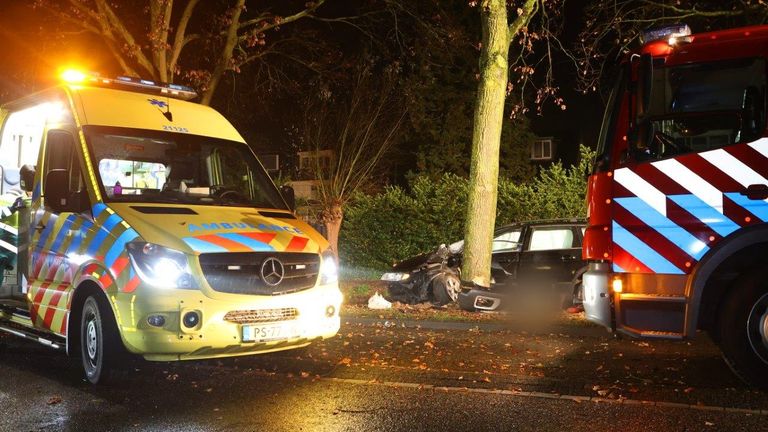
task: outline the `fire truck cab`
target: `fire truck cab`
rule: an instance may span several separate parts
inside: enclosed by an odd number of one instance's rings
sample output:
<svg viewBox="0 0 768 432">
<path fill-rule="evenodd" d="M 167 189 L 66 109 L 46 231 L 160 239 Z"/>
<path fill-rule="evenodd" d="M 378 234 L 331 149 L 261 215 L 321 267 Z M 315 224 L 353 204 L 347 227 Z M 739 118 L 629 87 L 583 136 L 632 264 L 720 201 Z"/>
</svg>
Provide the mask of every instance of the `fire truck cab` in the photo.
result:
<svg viewBox="0 0 768 432">
<path fill-rule="evenodd" d="M 743 380 L 768 389 L 768 211 L 768 140 L 766 130 L 766 57 L 768 53 L 768 25 L 694 34 L 683 24 L 647 31 L 644 46 L 623 61 L 604 116 L 595 166 L 588 185 L 588 226 L 584 239 L 583 256 L 590 266 L 584 277 L 584 306 L 588 318 L 617 332 L 636 337 L 679 339 L 694 337 L 698 330 L 706 330 L 720 347 L 728 364 Z"/>
<path fill-rule="evenodd" d="M 27 196 L 27 207 L 0 222 L 0 331 L 31 339 L 81 357 L 86 378 L 94 384 L 102 380 L 123 354 L 130 353 L 155 361 L 198 359 L 255 354 L 305 346 L 315 340 L 334 336 L 340 327 L 339 310 L 342 298 L 338 287 L 336 262 L 325 239 L 293 214 L 293 190 L 277 188 L 241 136 L 225 118 L 211 108 L 184 100 L 195 97 L 193 89 L 132 78 L 110 79 L 70 72 L 66 83 L 0 107 L 0 193 L 2 197 Z"/>
</svg>

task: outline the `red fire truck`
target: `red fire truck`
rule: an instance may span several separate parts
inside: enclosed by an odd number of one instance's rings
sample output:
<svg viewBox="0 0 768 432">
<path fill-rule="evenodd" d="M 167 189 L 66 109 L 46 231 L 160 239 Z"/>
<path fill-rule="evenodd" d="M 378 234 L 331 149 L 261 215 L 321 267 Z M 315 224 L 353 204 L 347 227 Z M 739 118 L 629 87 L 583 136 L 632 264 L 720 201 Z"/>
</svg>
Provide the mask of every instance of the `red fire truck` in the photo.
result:
<svg viewBox="0 0 768 432">
<path fill-rule="evenodd" d="M 617 332 L 637 337 L 681 339 L 694 337 L 699 330 L 707 331 L 721 349 L 730 367 L 745 381 L 768 389 L 768 132 L 766 128 L 766 57 L 768 53 L 768 26 L 748 27 L 693 35 L 686 25 L 676 25 L 646 32 L 644 46 L 625 58 L 608 104 L 600 136 L 598 154 L 588 188 L 589 223 L 584 240 L 583 255 L 590 267 L 584 277 L 584 305 L 588 318 Z"/>
</svg>

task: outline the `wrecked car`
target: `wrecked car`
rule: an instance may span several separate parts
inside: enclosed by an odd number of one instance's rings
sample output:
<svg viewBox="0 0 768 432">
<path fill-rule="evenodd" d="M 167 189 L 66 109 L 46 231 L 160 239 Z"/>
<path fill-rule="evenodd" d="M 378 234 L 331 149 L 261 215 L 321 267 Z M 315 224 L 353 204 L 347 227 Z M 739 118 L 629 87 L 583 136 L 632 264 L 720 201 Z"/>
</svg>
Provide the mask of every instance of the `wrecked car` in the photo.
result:
<svg viewBox="0 0 768 432">
<path fill-rule="evenodd" d="M 502 309 L 508 298 L 532 293 L 553 296 L 566 308 L 579 301 L 580 275 L 585 265 L 581 258 L 581 246 L 585 224 L 584 220 L 574 219 L 559 220 L 532 221 L 505 226 L 495 231 L 492 246 L 491 285 L 490 289 L 468 286 L 462 287 L 460 275 L 463 241 L 441 246 L 434 251 L 409 258 L 395 264 L 381 279 L 387 282 L 390 299 L 411 304 L 427 301 L 439 306 L 457 301 L 462 309 L 492 311 Z"/>
</svg>

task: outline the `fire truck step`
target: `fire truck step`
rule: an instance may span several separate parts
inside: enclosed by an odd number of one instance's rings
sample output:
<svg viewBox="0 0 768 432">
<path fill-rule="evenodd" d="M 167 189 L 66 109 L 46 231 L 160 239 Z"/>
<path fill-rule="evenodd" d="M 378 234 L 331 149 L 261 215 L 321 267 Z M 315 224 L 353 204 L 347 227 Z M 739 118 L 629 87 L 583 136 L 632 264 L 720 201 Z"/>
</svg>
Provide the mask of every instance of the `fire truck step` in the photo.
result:
<svg viewBox="0 0 768 432">
<path fill-rule="evenodd" d="M 59 350 L 64 350 L 66 345 L 63 341 L 55 341 L 49 336 L 44 337 L 36 333 L 36 332 L 24 329 L 5 323 L 0 323 L 0 331 L 4 332 L 30 340 L 34 341 L 49 347 Z"/>
<path fill-rule="evenodd" d="M 621 293 L 620 300 L 625 301 L 646 301 L 659 302 L 682 303 L 686 303 L 686 297 L 682 296 L 668 295 L 652 294 Z"/>
<path fill-rule="evenodd" d="M 680 333 L 674 332 L 652 331 L 641 331 L 640 336 L 644 338 L 667 339 L 678 340 L 682 340 L 684 336 Z"/>
</svg>

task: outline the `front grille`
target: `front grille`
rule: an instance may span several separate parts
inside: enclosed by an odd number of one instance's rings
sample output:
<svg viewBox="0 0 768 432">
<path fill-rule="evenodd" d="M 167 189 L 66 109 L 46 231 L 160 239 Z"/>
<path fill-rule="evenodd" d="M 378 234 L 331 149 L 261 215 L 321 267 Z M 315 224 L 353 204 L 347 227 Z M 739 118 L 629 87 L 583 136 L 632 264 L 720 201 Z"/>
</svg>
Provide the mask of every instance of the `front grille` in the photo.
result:
<svg viewBox="0 0 768 432">
<path fill-rule="evenodd" d="M 199 260 L 205 279 L 214 291 L 238 294 L 267 295 L 277 295 L 304 290 L 314 286 L 318 277 L 320 258 L 319 254 L 306 253 L 248 252 L 219 254 L 213 253 L 200 255 Z M 273 286 L 262 280 L 261 273 L 262 264 L 269 258 L 276 258 L 283 264 L 284 274 L 282 281 Z"/>
<path fill-rule="evenodd" d="M 295 319 L 298 315 L 298 310 L 295 308 L 277 308 L 275 309 L 241 310 L 228 312 L 224 317 L 224 320 L 240 324 L 245 324 L 271 322 L 289 321 Z"/>
</svg>

